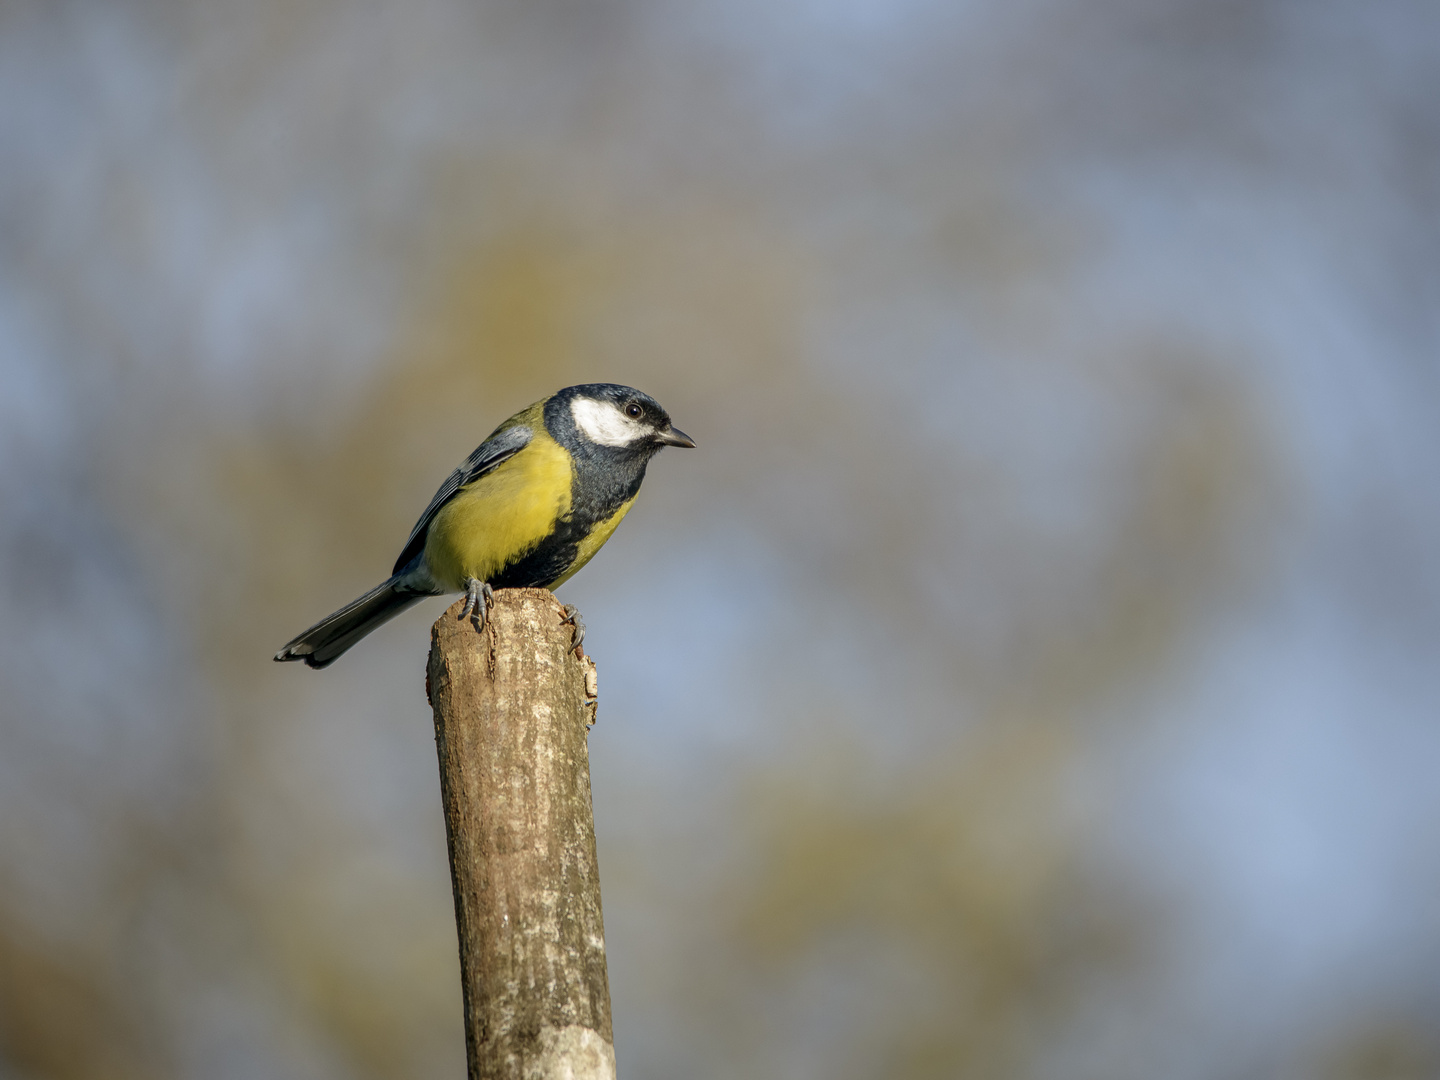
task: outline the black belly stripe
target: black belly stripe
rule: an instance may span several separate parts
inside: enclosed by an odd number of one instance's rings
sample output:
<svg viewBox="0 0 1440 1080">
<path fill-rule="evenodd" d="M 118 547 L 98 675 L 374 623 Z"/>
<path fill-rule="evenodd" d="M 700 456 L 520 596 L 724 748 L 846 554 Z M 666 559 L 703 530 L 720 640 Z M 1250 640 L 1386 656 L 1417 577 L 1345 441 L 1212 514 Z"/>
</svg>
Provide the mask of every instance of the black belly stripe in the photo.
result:
<svg viewBox="0 0 1440 1080">
<path fill-rule="evenodd" d="M 493 578 L 490 584 L 497 588 L 513 588 L 544 587 L 564 574 L 577 558 L 580 536 L 570 540 L 566 535 L 571 531 L 563 526 L 545 540 L 534 550 L 509 564 Z"/>
<path fill-rule="evenodd" d="M 649 456 L 637 459 L 638 455 L 604 455 L 591 453 L 583 458 L 577 455 L 572 490 L 571 512 L 557 522 L 552 532 L 533 549 L 505 566 L 489 583 L 496 588 L 545 587 L 568 572 L 578 557 L 580 543 L 597 524 L 608 520 L 639 491 Z"/>
</svg>

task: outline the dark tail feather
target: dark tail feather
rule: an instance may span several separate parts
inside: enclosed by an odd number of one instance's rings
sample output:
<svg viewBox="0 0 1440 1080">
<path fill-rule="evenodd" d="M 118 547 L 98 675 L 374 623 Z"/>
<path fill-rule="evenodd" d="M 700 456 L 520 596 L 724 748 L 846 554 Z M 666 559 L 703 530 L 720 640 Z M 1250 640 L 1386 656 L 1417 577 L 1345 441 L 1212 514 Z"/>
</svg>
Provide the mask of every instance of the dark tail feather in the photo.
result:
<svg viewBox="0 0 1440 1080">
<path fill-rule="evenodd" d="M 312 668 L 323 668 L 331 663 L 367 634 L 424 598 L 426 594 L 403 590 L 398 586 L 396 576 L 325 618 L 285 645 L 273 658 L 277 661 L 302 661 Z"/>
</svg>

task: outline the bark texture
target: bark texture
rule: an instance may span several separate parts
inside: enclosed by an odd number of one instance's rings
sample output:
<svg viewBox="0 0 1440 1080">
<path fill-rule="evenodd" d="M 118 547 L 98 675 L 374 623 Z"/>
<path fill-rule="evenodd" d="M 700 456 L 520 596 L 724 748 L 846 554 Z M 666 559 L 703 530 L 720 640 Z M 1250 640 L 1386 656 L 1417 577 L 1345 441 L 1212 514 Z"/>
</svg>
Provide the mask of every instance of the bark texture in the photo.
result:
<svg viewBox="0 0 1440 1080">
<path fill-rule="evenodd" d="M 569 650 L 573 631 L 553 594 L 543 589 L 497 590 L 489 622 L 479 634 L 455 603 L 433 626 L 427 681 L 434 716 L 459 939 L 470 1080 L 612 1080 L 616 1072 L 588 765 L 587 720 L 593 719 L 594 664 Z"/>
</svg>

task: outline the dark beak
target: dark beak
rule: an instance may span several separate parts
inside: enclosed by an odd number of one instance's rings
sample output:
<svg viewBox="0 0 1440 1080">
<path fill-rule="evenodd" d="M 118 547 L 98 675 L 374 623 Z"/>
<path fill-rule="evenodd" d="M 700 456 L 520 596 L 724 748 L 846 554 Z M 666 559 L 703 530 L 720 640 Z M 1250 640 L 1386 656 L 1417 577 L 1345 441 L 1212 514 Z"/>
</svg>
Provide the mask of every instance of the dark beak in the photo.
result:
<svg viewBox="0 0 1440 1080">
<path fill-rule="evenodd" d="M 690 448 L 694 448 L 696 444 L 691 438 L 681 431 L 670 426 L 663 430 L 657 431 L 654 437 L 656 442 L 665 445 Z"/>
</svg>

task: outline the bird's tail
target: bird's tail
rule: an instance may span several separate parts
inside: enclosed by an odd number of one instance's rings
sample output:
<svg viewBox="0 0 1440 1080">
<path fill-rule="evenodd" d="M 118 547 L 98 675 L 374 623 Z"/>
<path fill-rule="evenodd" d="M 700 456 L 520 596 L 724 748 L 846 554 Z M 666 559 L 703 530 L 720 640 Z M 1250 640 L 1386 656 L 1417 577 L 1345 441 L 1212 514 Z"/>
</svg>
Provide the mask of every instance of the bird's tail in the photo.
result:
<svg viewBox="0 0 1440 1080">
<path fill-rule="evenodd" d="M 277 661 L 301 661 L 313 668 L 323 668 L 331 663 L 366 635 L 428 595 L 403 589 L 396 575 L 369 592 L 336 611 L 287 643 L 273 658 Z"/>
</svg>

